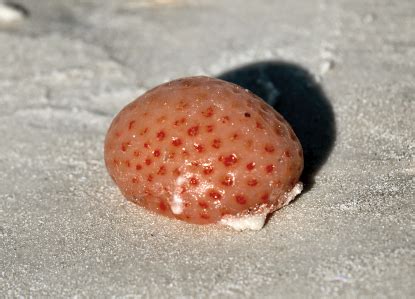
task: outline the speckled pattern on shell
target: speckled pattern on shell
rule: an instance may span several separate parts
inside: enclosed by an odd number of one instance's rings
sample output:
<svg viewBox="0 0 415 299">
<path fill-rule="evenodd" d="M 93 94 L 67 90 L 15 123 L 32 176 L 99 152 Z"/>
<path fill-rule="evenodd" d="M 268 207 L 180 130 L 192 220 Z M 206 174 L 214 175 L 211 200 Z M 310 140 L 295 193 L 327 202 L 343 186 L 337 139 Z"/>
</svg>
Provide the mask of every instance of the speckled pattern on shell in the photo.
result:
<svg viewBox="0 0 415 299">
<path fill-rule="evenodd" d="M 298 181 L 303 168 L 303 155 L 301 146 L 293 130 L 280 114 L 258 97 L 239 86 L 218 79 L 206 77 L 190 77 L 172 81 L 155 87 L 125 107 L 114 119 L 108 131 L 105 142 L 105 162 L 110 175 L 126 198 L 156 213 L 193 223 L 202 224 L 218 222 L 223 216 L 254 213 L 261 207 L 273 211 L 284 205 L 284 195 L 291 190 Z"/>
</svg>

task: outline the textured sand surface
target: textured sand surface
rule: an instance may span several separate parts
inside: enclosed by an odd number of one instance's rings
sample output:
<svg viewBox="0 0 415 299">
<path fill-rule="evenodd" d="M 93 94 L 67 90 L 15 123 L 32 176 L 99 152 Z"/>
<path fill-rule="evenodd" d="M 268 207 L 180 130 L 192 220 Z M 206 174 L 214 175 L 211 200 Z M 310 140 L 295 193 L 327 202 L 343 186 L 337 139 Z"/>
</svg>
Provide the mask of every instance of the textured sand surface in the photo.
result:
<svg viewBox="0 0 415 299">
<path fill-rule="evenodd" d="M 348 297 L 410 298 L 415 296 L 415 223 L 414 219 L 415 165 L 415 1 L 314 0 L 300 2 L 292 1 L 189 0 L 61 1 L 44 0 L 40 1 L 21 0 L 12 8 L 20 11 L 10 18 L 10 10 L 0 10 L 0 294 L 8 296 L 60 297 L 87 296 L 138 298 L 197 297 L 203 298 Z M 145 90 L 161 82 L 188 75 L 218 76 L 241 84 L 255 92 L 279 109 L 290 122 L 303 144 L 305 157 L 305 189 L 299 198 L 275 214 L 261 231 L 240 233 L 220 226 L 195 226 L 153 215 L 125 200 L 110 179 L 103 164 L 103 140 L 112 117 L 130 101 Z"/>
</svg>

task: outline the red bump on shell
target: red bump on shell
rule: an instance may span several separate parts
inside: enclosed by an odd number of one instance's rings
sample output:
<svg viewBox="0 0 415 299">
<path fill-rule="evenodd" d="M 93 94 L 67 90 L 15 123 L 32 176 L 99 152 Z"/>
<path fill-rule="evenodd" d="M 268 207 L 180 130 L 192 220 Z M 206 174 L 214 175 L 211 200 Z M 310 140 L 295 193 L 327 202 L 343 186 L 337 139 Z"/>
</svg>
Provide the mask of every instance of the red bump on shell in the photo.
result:
<svg viewBox="0 0 415 299">
<path fill-rule="evenodd" d="M 208 118 L 212 116 L 213 114 L 213 107 L 208 107 L 203 113 L 202 111 L 202 115 Z"/>
<path fill-rule="evenodd" d="M 182 142 L 180 138 L 173 138 L 172 140 L 172 144 L 175 146 L 179 146 L 183 143 Z"/>
<path fill-rule="evenodd" d="M 194 147 L 196 150 L 196 151 L 200 153 L 203 152 L 204 148 L 201 144 L 199 144 L 195 143 L 194 146 Z"/>
<path fill-rule="evenodd" d="M 131 120 L 133 121 L 130 121 L 128 126 L 128 130 L 131 130 L 133 127 L 136 121 L 135 120 Z"/>
<path fill-rule="evenodd" d="M 194 185 L 198 185 L 199 183 L 198 179 L 195 177 L 191 177 L 189 180 L 189 184 Z"/>
<path fill-rule="evenodd" d="M 237 163 L 238 159 L 236 155 L 234 154 L 230 154 L 232 155 L 229 155 L 225 157 L 222 156 L 218 159 L 223 162 L 224 165 L 228 167 L 233 165 Z"/>
<path fill-rule="evenodd" d="M 221 199 L 221 197 L 222 197 L 220 193 L 214 190 L 210 190 L 208 194 L 210 198 L 217 200 L 217 199 Z"/>
<path fill-rule="evenodd" d="M 273 172 L 273 171 L 275 167 L 273 164 L 269 164 L 271 165 L 267 165 L 266 168 L 266 172 L 269 173 Z"/>
<path fill-rule="evenodd" d="M 209 208 L 209 204 L 208 203 L 203 201 L 199 201 L 198 203 L 201 208 L 205 209 Z"/>
<path fill-rule="evenodd" d="M 232 186 L 234 182 L 234 180 L 232 176 L 226 175 L 228 176 L 226 176 L 222 179 L 221 184 L 225 186 Z"/>
<path fill-rule="evenodd" d="M 164 131 L 159 131 L 156 136 L 158 137 L 156 138 L 160 141 L 164 139 L 166 135 Z"/>
<path fill-rule="evenodd" d="M 213 171 L 214 170 L 212 166 L 208 165 L 209 166 L 204 166 L 203 169 L 203 173 L 207 175 L 211 174 Z"/>
<path fill-rule="evenodd" d="M 261 197 L 262 204 L 263 203 L 268 203 L 269 199 L 269 195 L 267 192 L 265 195 L 264 193 Z"/>
<path fill-rule="evenodd" d="M 251 162 L 247 164 L 246 167 L 249 171 L 253 170 L 255 167 L 255 162 Z"/>
<path fill-rule="evenodd" d="M 273 145 L 267 144 L 265 147 L 265 151 L 269 153 L 273 153 L 275 151 L 275 147 Z"/>
<path fill-rule="evenodd" d="M 221 145 L 221 140 L 219 139 L 214 139 L 212 142 L 212 147 L 217 148 L 215 149 L 219 149 Z"/>
<path fill-rule="evenodd" d="M 245 205 L 247 202 L 246 198 L 242 195 L 237 195 L 236 194 L 235 199 L 238 204 Z"/>
<path fill-rule="evenodd" d="M 161 165 L 157 173 L 159 175 L 165 175 L 166 173 L 166 168 L 163 164 L 162 167 Z"/>
<path fill-rule="evenodd" d="M 188 130 L 188 135 L 191 136 L 196 136 L 198 134 L 199 130 L 199 126 L 192 126 L 194 127 L 190 127 Z"/>
<path fill-rule="evenodd" d="M 259 182 L 255 179 L 250 179 L 247 181 L 247 185 L 251 187 L 253 187 L 257 185 L 258 183 Z"/>
</svg>

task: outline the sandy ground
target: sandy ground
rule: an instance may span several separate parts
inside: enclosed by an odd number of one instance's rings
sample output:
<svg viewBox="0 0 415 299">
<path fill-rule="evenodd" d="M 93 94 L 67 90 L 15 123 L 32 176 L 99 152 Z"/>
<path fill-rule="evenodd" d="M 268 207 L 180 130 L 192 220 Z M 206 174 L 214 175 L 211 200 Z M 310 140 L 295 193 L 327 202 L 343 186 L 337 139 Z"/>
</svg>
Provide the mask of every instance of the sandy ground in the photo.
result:
<svg viewBox="0 0 415 299">
<path fill-rule="evenodd" d="M 411 0 L 396 1 L 324 0 L 296 1 L 186 0 L 62 1 L 45 0 L 39 1 L 19 0 L 17 6 L 0 6 L 0 288 L 1 296 L 65 297 L 184 298 L 249 298 L 306 297 L 321 298 L 344 297 L 411 298 L 415 297 L 415 223 L 414 219 L 415 161 L 415 2 Z M 278 109 L 291 121 L 305 148 L 306 166 L 304 178 L 307 190 L 294 203 L 275 213 L 262 231 L 241 233 L 217 226 L 194 226 L 153 215 L 125 201 L 108 176 L 103 163 L 103 138 L 112 118 L 121 107 L 150 87 L 170 79 L 197 74 L 217 76 L 239 83 L 259 94 Z"/>
</svg>

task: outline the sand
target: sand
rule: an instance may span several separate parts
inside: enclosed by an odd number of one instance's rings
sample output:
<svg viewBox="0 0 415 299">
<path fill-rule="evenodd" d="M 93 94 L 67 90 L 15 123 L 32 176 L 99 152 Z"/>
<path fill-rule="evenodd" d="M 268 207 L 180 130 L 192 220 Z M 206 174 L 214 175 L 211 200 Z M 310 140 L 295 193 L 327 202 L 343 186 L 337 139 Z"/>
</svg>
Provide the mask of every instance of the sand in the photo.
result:
<svg viewBox="0 0 415 299">
<path fill-rule="evenodd" d="M 0 294 L 8 296 L 45 297 L 200 298 L 355 297 L 410 298 L 415 296 L 415 240 L 414 235 L 415 151 L 415 1 L 409 0 L 396 2 L 347 0 L 273 1 L 208 0 L 156 1 L 147 0 L 105 1 L 92 0 L 84 1 L 20 0 L 15 13 L 0 11 Z M 149 88 L 164 81 L 188 75 L 218 76 L 243 85 L 263 97 L 281 111 L 293 125 L 305 148 L 306 166 L 304 177 L 305 189 L 299 198 L 274 214 L 260 231 L 238 232 L 223 226 L 195 226 L 153 215 L 125 200 L 107 175 L 103 161 L 103 138 L 112 118 L 124 105 Z"/>
</svg>

